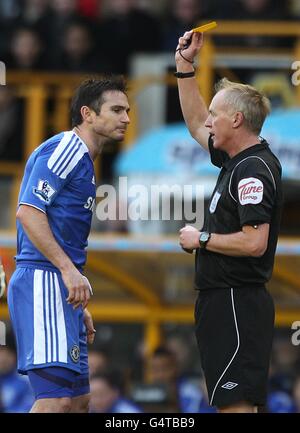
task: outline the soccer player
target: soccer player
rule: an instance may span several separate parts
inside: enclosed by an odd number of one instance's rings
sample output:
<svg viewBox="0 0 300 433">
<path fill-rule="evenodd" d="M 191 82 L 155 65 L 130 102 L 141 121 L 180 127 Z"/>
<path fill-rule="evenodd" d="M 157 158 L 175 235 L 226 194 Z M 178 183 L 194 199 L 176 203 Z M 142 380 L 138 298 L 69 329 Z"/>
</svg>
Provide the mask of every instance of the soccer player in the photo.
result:
<svg viewBox="0 0 300 433">
<path fill-rule="evenodd" d="M 279 161 L 271 151 L 267 142 L 259 136 L 263 123 L 270 109 L 269 101 L 252 86 L 221 80 L 208 110 L 199 92 L 192 63 L 202 46 L 204 35 L 190 31 L 180 38 L 176 53 L 177 75 L 181 106 L 186 123 L 192 135 L 210 154 L 212 163 L 221 169 L 216 186 L 205 214 L 204 224 L 200 233 L 195 227 L 187 226 L 180 230 L 180 245 L 187 250 L 196 249 L 196 270 L 195 285 L 199 292 L 195 308 L 196 334 L 211 405 L 217 406 L 219 412 L 255 412 L 258 406 L 265 404 L 267 391 L 268 373 L 274 323 L 274 308 L 273 301 L 265 286 L 271 277 L 279 229 L 282 201 L 281 168 Z M 186 48 L 190 39 L 192 43 Z"/>
<path fill-rule="evenodd" d="M 28 375 L 37 398 L 30 412 L 84 412 L 88 411 L 89 393 L 87 341 L 93 342 L 94 331 L 92 319 L 86 308 L 91 295 L 90 284 L 82 272 L 86 261 L 86 250 L 95 199 L 95 179 L 93 162 L 100 153 L 106 142 L 123 140 L 129 121 L 129 108 L 125 84 L 121 76 L 101 80 L 87 80 L 81 84 L 74 95 L 71 106 L 72 130 L 58 134 L 40 145 L 32 154 L 27 162 L 19 196 L 19 204 L 17 214 L 17 242 L 16 269 L 10 281 L 8 292 L 9 311 L 16 336 L 18 356 L 18 372 Z"/>
</svg>

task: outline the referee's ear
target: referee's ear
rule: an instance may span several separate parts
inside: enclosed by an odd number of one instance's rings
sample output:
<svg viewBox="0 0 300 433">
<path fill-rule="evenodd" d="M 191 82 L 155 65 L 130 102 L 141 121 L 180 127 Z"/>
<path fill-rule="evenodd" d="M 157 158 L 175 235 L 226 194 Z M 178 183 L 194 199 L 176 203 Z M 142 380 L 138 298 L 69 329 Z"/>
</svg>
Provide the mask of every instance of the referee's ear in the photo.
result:
<svg viewBox="0 0 300 433">
<path fill-rule="evenodd" d="M 239 127 L 243 124 L 244 120 L 244 114 L 241 112 L 237 112 L 234 114 L 233 121 L 233 128 L 235 129 Z"/>
</svg>

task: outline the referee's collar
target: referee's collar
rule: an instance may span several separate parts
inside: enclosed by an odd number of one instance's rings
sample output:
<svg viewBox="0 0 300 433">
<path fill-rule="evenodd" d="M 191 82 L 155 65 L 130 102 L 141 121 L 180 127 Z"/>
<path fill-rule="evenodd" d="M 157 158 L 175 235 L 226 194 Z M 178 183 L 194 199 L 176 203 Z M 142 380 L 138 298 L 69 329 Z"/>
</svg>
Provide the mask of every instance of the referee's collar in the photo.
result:
<svg viewBox="0 0 300 433">
<path fill-rule="evenodd" d="M 238 163 L 249 156 L 256 154 L 256 153 L 266 149 L 269 145 L 265 139 L 261 138 L 260 142 L 254 145 L 247 148 L 236 155 L 232 158 L 227 160 L 223 165 L 223 166 L 226 170 L 230 170 L 235 167 L 237 163 Z"/>
</svg>

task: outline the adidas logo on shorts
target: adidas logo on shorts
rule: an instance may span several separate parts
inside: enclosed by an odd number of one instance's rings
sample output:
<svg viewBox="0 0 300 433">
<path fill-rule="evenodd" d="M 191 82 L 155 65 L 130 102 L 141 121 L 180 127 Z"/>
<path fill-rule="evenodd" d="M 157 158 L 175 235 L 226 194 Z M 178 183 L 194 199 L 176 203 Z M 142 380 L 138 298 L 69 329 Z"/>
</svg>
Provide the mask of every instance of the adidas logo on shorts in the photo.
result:
<svg viewBox="0 0 300 433">
<path fill-rule="evenodd" d="M 238 387 L 238 384 L 233 382 L 230 382 L 230 381 L 222 385 L 222 388 L 230 390 L 236 387 L 237 385 Z"/>
</svg>

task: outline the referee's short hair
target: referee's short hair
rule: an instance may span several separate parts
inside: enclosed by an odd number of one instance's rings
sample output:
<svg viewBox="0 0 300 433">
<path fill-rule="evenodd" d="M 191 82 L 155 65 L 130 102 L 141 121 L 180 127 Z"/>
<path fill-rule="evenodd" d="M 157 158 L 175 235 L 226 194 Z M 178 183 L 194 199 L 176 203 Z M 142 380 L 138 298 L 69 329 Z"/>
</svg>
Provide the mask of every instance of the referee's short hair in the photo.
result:
<svg viewBox="0 0 300 433">
<path fill-rule="evenodd" d="M 217 93 L 222 90 L 226 90 L 226 95 L 224 99 L 224 103 L 227 111 L 232 113 L 237 112 L 243 113 L 246 128 L 252 132 L 258 135 L 261 131 L 264 122 L 271 109 L 271 105 L 269 99 L 252 86 L 244 84 L 232 82 L 225 78 L 223 78 L 216 84 L 215 89 Z"/>
<path fill-rule="evenodd" d="M 72 99 L 70 107 L 72 128 L 76 126 L 81 124 L 83 120 L 81 114 L 81 107 L 87 106 L 93 110 L 97 115 L 100 113 L 101 107 L 104 101 L 103 94 L 108 91 L 119 91 L 125 94 L 127 90 L 125 81 L 123 76 L 115 75 L 109 76 L 101 79 L 97 79 L 91 78 L 86 80 L 82 82 L 76 90 Z"/>
</svg>

